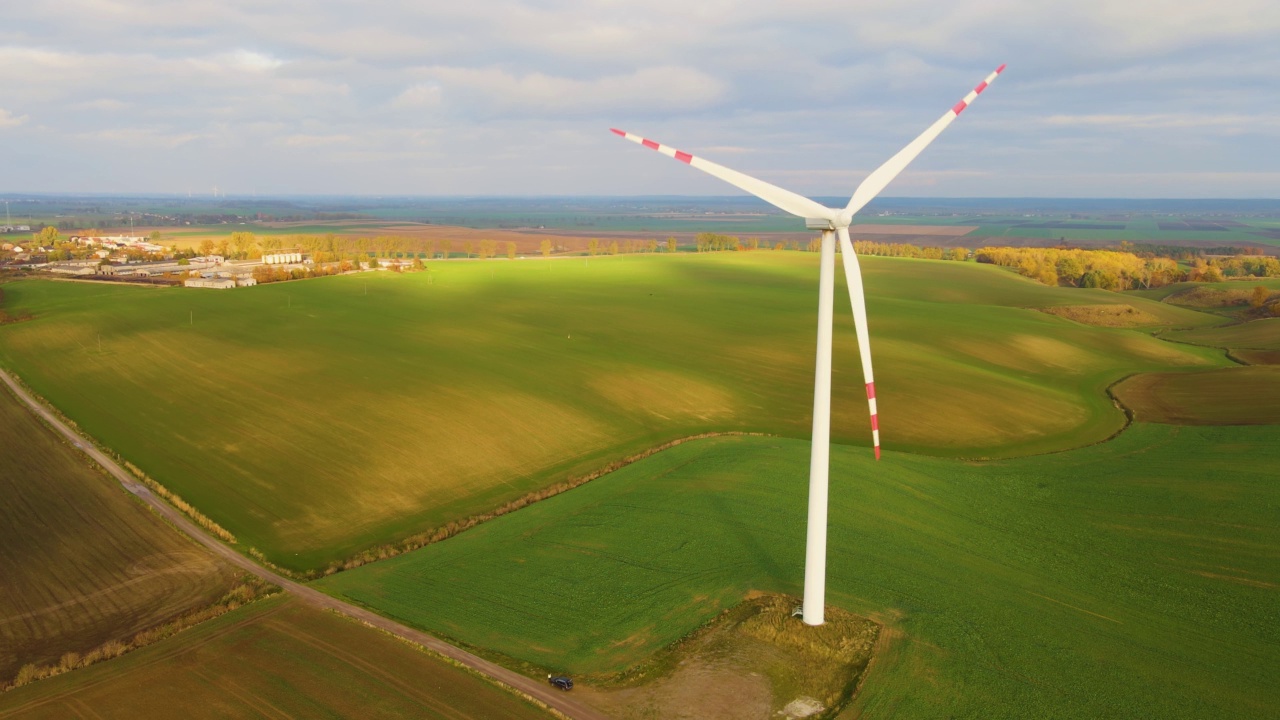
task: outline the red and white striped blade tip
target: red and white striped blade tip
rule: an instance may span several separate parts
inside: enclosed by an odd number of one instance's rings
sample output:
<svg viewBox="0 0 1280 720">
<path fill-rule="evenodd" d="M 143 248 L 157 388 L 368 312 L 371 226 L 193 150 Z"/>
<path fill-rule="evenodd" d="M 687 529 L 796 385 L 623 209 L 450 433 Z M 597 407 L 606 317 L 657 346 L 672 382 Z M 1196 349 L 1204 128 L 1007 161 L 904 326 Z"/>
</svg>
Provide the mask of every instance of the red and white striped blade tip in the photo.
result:
<svg viewBox="0 0 1280 720">
<path fill-rule="evenodd" d="M 984 91 L 989 85 L 1005 68 L 1007 64 L 1002 64 L 990 75 L 978 85 L 967 95 L 953 106 L 952 110 L 957 116 L 966 109 L 968 105 L 972 103 L 976 97 Z"/>
</svg>

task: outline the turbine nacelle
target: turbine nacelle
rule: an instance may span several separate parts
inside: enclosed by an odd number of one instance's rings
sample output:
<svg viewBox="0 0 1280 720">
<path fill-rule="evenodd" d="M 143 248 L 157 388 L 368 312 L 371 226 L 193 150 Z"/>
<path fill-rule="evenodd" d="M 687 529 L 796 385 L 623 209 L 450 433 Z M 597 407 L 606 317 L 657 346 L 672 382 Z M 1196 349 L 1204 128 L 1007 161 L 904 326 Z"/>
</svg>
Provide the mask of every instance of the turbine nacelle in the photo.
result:
<svg viewBox="0 0 1280 720">
<path fill-rule="evenodd" d="M 847 228 L 852 224 L 854 213 L 846 209 L 842 210 L 827 208 L 828 214 L 818 217 L 804 217 L 805 227 L 811 230 L 823 231 Z"/>
</svg>

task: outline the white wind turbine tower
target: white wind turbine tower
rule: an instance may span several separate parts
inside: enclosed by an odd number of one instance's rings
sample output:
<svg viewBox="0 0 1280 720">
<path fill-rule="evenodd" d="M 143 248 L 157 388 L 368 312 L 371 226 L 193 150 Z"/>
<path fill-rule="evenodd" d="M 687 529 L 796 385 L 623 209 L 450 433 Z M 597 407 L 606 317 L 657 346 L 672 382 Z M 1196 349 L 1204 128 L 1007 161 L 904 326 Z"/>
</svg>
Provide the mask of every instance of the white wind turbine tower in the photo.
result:
<svg viewBox="0 0 1280 720">
<path fill-rule="evenodd" d="M 874 171 L 857 187 L 848 204 L 842 209 L 829 208 L 805 197 L 717 164 L 622 130 L 612 129 L 615 134 L 669 156 L 723 180 L 805 220 L 807 228 L 821 231 L 818 333 L 811 454 L 803 612 L 803 621 L 811 626 L 824 623 L 830 424 L 831 367 L 835 240 L 838 235 L 854 319 L 869 406 L 873 443 L 876 459 L 880 458 L 879 431 L 863 287 L 858 260 L 850 241 L 848 228 L 854 215 L 876 196 L 975 99 L 1006 68 L 1003 64 L 914 140 Z"/>
</svg>

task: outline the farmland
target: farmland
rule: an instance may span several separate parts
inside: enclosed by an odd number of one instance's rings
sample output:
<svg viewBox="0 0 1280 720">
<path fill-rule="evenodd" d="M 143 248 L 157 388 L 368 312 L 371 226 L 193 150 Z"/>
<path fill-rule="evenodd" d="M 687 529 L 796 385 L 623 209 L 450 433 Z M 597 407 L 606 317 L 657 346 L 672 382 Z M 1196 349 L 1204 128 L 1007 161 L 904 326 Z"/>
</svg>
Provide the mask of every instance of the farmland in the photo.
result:
<svg viewBox="0 0 1280 720">
<path fill-rule="evenodd" d="M 121 491 L 115 482 L 88 465 L 86 459 L 37 421 L 4 387 L 0 390 L 0 544 L 0 685 L 9 683 L 22 665 L 55 665 L 64 653 L 84 653 L 110 641 L 126 641 L 134 635 L 213 602 L 227 590 L 234 576 L 229 568 L 202 549 L 174 532 Z"/>
<path fill-rule="evenodd" d="M 878 464 L 864 447 L 833 447 L 828 603 L 881 620 L 893 640 L 877 660 L 854 708 L 870 715 L 904 717 L 1058 717 L 1267 718 L 1280 712 L 1273 679 L 1280 673 L 1280 634 L 1274 608 L 1280 580 L 1280 488 L 1273 480 L 1280 456 L 1277 427 L 1184 427 L 1138 423 L 1108 443 L 1056 454 L 979 463 L 891 452 Z M 576 489 L 416 552 L 323 579 L 321 587 L 434 631 L 531 664 L 578 673 L 608 675 L 663 646 L 753 590 L 798 593 L 801 577 L 808 443 L 784 438 L 717 438 L 680 445 Z"/>
<path fill-rule="evenodd" d="M 1114 388 L 1116 398 L 1133 410 L 1137 419 L 1152 422 L 1187 424 L 1280 424 L 1280 366 L 1262 365 L 1256 367 L 1230 368 L 1194 373 L 1146 373 L 1126 379 Z"/>
<path fill-rule="evenodd" d="M 198 718 L 252 717 L 471 718 L 546 718 L 549 714 L 471 674 L 353 622 L 279 597 L 252 604 L 161 642 L 112 661 L 0 694 L 0 718 L 62 718 L 80 716 L 87 711 L 99 718 L 173 717 Z"/>
<path fill-rule="evenodd" d="M 85 429 L 275 562 L 297 570 L 317 569 L 367 548 L 490 510 L 515 498 L 673 439 L 710 431 L 750 431 L 803 439 L 809 432 L 816 255 L 808 253 L 761 252 L 649 257 L 433 263 L 428 273 L 358 275 L 216 293 L 30 281 L 6 284 L 7 305 L 35 313 L 35 320 L 0 327 L 0 360 Z M 1197 327 L 1222 321 L 1214 316 L 1106 291 L 1046 287 L 994 267 L 869 257 L 865 262 L 886 447 L 940 456 L 1005 457 L 1085 445 L 1115 434 L 1125 420 L 1103 392 L 1110 383 L 1135 372 L 1229 365 L 1221 350 L 1159 341 L 1141 330 L 1089 327 L 1033 310 L 1047 306 L 1125 304 L 1166 326 Z M 837 333 L 834 435 L 838 442 L 865 443 L 865 403 L 846 300 Z"/>
<path fill-rule="evenodd" d="M 1259 320 L 1227 326 L 1170 333 L 1167 337 L 1172 340 L 1223 348 L 1263 350 L 1280 350 L 1280 318 Z"/>
</svg>

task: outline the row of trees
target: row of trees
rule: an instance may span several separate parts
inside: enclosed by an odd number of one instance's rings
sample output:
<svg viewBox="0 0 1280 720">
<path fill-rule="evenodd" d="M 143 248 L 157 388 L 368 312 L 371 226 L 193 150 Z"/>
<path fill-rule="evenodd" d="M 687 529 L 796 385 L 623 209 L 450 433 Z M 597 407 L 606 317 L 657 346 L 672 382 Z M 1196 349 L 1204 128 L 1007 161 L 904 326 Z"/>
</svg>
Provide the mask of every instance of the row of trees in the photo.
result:
<svg viewBox="0 0 1280 720">
<path fill-rule="evenodd" d="M 666 252 L 676 252 L 678 243 L 674 237 L 668 237 L 664 244 L 655 239 L 642 240 L 636 239 L 614 240 L 605 245 L 598 239 L 593 238 L 587 241 L 587 253 L 592 256 L 603 254 L 615 255 L 622 254 L 654 253 L 664 248 Z M 543 256 L 549 255 L 549 240 L 543 240 Z"/>
<path fill-rule="evenodd" d="M 1111 290 L 1158 287 L 1170 283 L 1189 279 L 1174 259 L 1161 257 L 1140 257 L 1132 253 L 1109 250 L 1089 250 L 1074 248 L 1036 248 L 984 247 L 975 252 L 975 261 L 1015 268 L 1019 273 L 1047 285 L 1066 284 L 1081 287 L 1093 287 Z"/>
<path fill-rule="evenodd" d="M 875 242 L 869 241 L 855 241 L 853 245 L 855 252 L 861 255 L 873 255 L 891 257 L 902 257 L 926 259 L 964 261 L 968 259 L 970 252 L 967 248 L 961 248 L 921 247 L 910 244 Z"/>
<path fill-rule="evenodd" d="M 1181 265 L 1172 258 L 1116 251 L 1055 248 L 982 248 L 976 252 L 976 260 L 1016 268 L 1022 274 L 1050 285 L 1067 284 L 1083 287 L 1097 287 L 1110 290 L 1157 287 L 1175 282 L 1217 282 L 1234 277 L 1280 277 L 1280 259 L 1258 255 L 1244 255 L 1232 257 L 1195 257 L 1188 265 Z"/>
<path fill-rule="evenodd" d="M 254 268 L 252 276 L 260 284 L 335 275 L 361 269 L 361 262 L 357 260 L 343 260 L 336 262 L 320 264 L 319 263 L 304 267 L 287 268 L 280 266 L 261 265 Z M 415 258 L 409 267 L 410 272 L 426 270 L 426 265 L 419 259 Z M 405 272 L 404 267 L 400 264 L 391 264 L 389 269 L 394 272 Z M 372 264 L 368 260 L 365 264 Z"/>
</svg>

